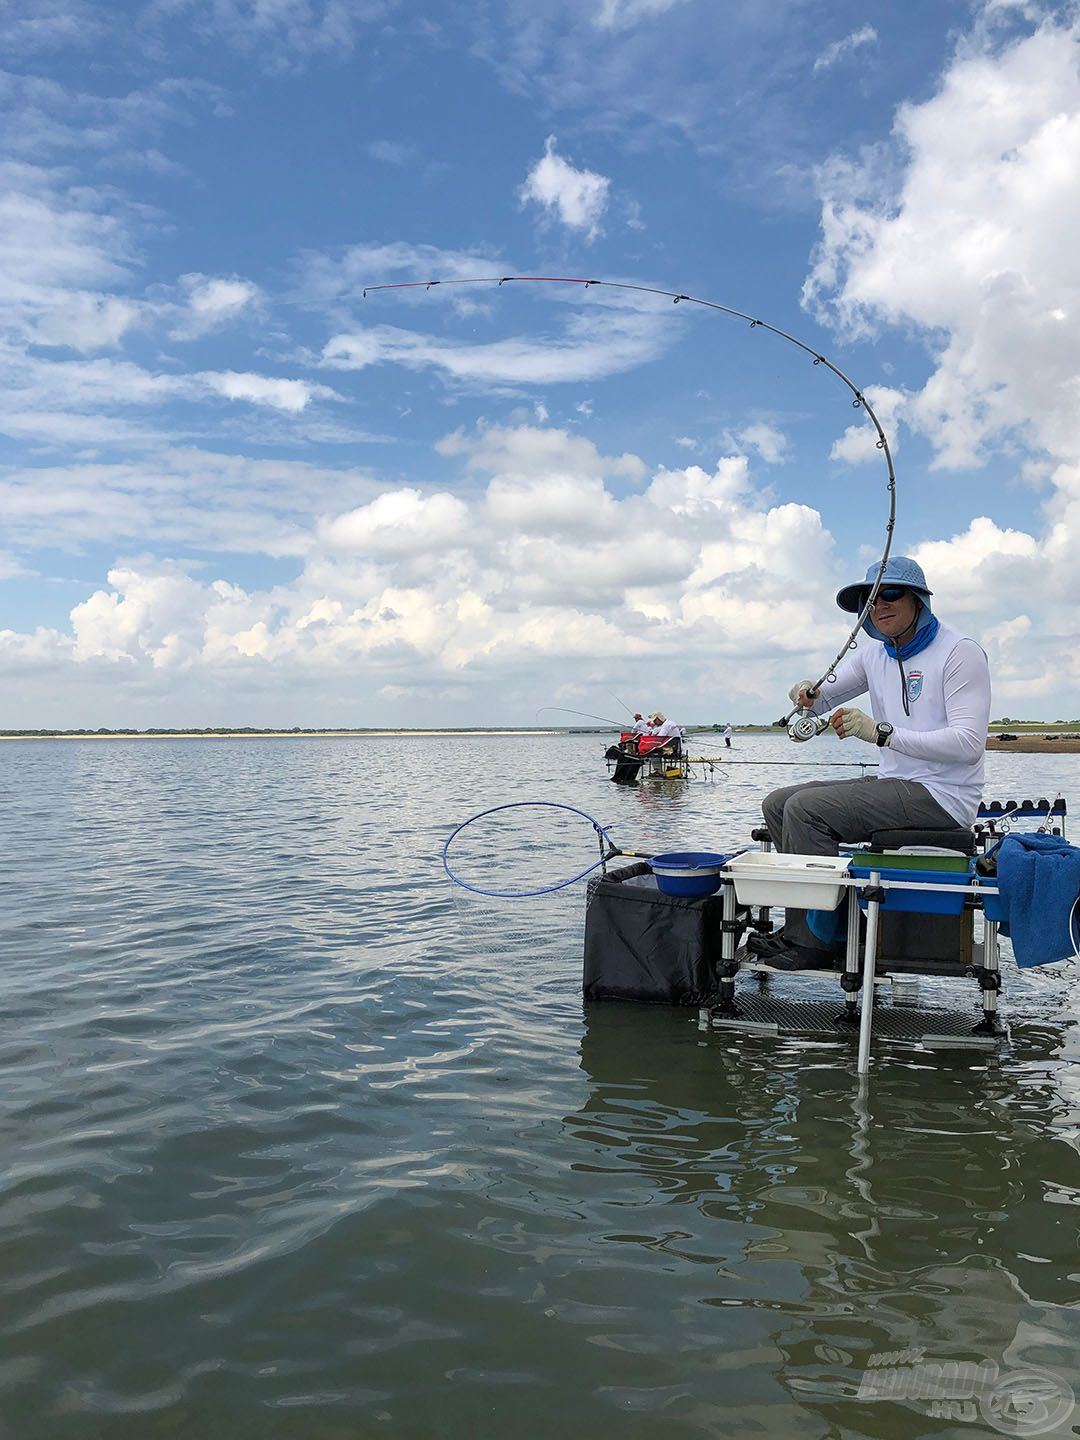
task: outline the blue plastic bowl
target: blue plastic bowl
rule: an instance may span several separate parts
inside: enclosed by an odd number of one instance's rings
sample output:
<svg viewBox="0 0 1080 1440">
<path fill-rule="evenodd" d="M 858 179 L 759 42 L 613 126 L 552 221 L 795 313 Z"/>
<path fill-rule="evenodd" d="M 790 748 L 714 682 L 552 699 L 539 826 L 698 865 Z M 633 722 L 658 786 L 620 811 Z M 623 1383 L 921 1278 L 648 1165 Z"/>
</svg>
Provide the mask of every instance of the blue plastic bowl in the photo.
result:
<svg viewBox="0 0 1080 1440">
<path fill-rule="evenodd" d="M 715 893 L 721 886 L 721 870 L 731 856 L 712 852 L 669 852 L 654 856 L 649 863 L 656 877 L 658 887 L 661 893 L 671 896 L 687 898 L 699 897 Z"/>
</svg>

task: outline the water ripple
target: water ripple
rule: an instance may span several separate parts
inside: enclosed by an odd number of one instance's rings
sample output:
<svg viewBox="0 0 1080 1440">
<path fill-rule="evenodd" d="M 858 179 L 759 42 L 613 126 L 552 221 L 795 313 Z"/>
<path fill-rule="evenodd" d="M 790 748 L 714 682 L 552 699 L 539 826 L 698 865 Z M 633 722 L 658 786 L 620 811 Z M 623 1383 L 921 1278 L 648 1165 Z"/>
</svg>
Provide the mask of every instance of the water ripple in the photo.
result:
<svg viewBox="0 0 1080 1440">
<path fill-rule="evenodd" d="M 514 906 L 465 895 L 444 880 L 437 852 L 453 824 L 488 805 L 541 796 L 585 807 L 631 848 L 724 848 L 745 838 L 769 770 L 732 770 L 714 785 L 624 793 L 607 784 L 597 739 L 377 739 L 45 743 L 0 746 L 4 897 L 0 1211 L 0 1422 L 17 1435 L 119 1440 L 185 1436 L 501 1435 L 912 1434 L 927 1412 L 855 1398 L 872 1354 L 921 1347 L 928 1359 L 1037 1364 L 1070 1376 L 1080 1335 L 1080 1076 L 1072 972 L 1007 976 L 1015 1045 L 1000 1060 L 895 1052 L 860 1100 L 849 1046 L 701 1035 L 691 1014 L 648 1007 L 580 1005 L 583 887 Z M 592 860 L 596 837 L 543 811 L 522 812 L 460 853 L 490 879 L 565 876 Z M 1052 794 L 1080 772 L 1069 757 L 988 756 L 994 793 Z M 743 741 L 735 758 L 793 758 L 782 739 Z M 837 754 L 824 740 L 808 761 Z"/>
</svg>

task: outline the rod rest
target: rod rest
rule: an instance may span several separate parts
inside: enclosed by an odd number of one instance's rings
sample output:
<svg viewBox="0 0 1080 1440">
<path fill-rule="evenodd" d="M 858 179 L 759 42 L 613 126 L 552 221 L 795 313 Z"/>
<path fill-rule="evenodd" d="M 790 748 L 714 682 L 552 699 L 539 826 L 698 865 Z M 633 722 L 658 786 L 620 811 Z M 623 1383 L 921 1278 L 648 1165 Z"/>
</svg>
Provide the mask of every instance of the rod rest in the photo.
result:
<svg viewBox="0 0 1080 1440">
<path fill-rule="evenodd" d="M 993 819 L 1017 813 L 1026 816 L 1064 816 L 1067 812 L 1067 803 L 1061 796 L 1050 802 L 1046 797 L 1040 797 L 1036 800 L 1026 799 L 1021 801 L 1011 800 L 1004 801 L 994 800 L 982 803 L 979 808 L 977 818 L 982 819 Z"/>
</svg>

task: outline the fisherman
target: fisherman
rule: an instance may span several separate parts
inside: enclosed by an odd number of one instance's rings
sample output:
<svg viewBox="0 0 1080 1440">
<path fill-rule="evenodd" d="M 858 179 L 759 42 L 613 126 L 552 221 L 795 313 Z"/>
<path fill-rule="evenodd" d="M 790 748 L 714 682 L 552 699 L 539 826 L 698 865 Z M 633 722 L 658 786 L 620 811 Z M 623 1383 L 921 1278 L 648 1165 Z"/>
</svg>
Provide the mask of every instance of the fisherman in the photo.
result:
<svg viewBox="0 0 1080 1440">
<path fill-rule="evenodd" d="M 837 855 L 840 841 L 860 841 L 879 829 L 967 829 L 974 820 L 982 793 L 985 748 L 990 710 L 990 681 L 987 657 L 977 642 L 940 623 L 930 607 L 931 594 L 921 567 L 907 556 L 889 558 L 875 600 L 862 628 L 877 644 L 854 651 L 836 666 L 834 677 L 812 694 L 813 680 L 799 681 L 789 692 L 793 702 L 820 716 L 834 709 L 830 722 L 840 739 L 855 737 L 880 749 L 878 775 L 845 781 L 810 782 L 775 790 L 764 799 L 762 809 L 773 844 L 780 852 L 811 855 Z M 747 947 L 777 969 L 829 968 L 836 950 L 811 930 L 804 910 L 788 909 L 784 928 L 777 936 L 750 935 Z M 862 611 L 879 570 L 877 562 L 869 567 L 864 582 L 846 585 L 835 597 L 841 609 L 856 614 Z M 872 714 L 842 703 L 868 691 Z"/>
<path fill-rule="evenodd" d="M 611 778 L 616 784 L 631 787 L 638 785 L 638 776 L 643 763 L 639 758 L 639 743 L 642 737 L 651 734 L 650 724 L 642 716 L 640 712 L 634 712 L 633 725 L 629 732 L 624 732 L 619 745 L 610 747 L 606 752 L 606 759 L 615 761 L 615 769 Z"/>
<path fill-rule="evenodd" d="M 672 721 L 668 721 L 662 712 L 656 711 L 651 715 L 649 722 L 651 734 L 668 742 L 662 747 L 665 753 L 669 753 L 676 756 L 680 754 L 685 729 Z"/>
</svg>

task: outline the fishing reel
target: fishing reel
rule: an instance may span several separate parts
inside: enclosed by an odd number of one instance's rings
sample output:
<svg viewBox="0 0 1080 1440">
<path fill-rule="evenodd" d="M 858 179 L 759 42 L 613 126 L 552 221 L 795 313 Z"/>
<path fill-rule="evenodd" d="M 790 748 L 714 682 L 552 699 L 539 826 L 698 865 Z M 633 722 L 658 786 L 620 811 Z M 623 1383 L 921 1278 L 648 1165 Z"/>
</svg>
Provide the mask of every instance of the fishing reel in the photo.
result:
<svg viewBox="0 0 1080 1440">
<path fill-rule="evenodd" d="M 803 742 L 813 739 L 830 727 L 830 717 L 826 715 L 816 716 L 807 710 L 800 710 L 787 722 L 787 728 L 790 739 L 797 742 Z"/>
<path fill-rule="evenodd" d="M 819 692 L 820 681 L 816 687 L 808 680 L 794 685 L 789 693 L 789 698 L 796 703 L 795 708 L 785 714 L 775 723 L 778 728 L 786 728 L 790 739 L 796 742 L 803 742 L 813 739 L 830 727 L 830 717 L 826 715 L 814 715 L 809 703 L 800 706 L 799 700 L 813 701 Z"/>
</svg>

